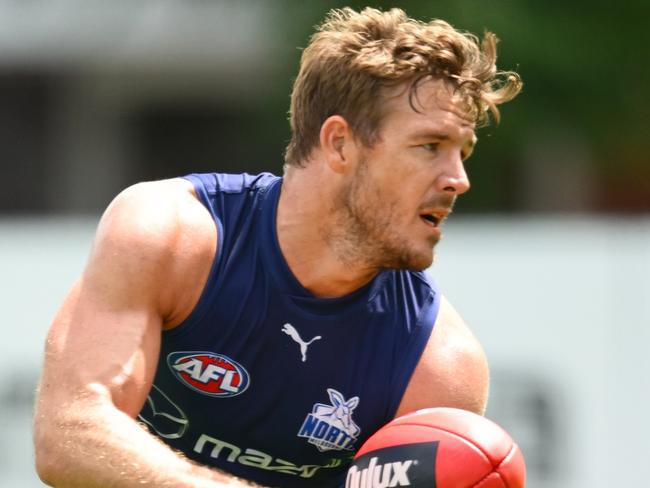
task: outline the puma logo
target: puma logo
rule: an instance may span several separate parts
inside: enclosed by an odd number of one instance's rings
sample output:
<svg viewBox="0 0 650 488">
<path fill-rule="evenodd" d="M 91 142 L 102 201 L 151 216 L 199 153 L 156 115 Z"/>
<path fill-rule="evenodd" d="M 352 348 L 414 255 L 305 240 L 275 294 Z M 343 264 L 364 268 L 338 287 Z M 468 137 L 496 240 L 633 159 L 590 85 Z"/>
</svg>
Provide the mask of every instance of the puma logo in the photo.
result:
<svg viewBox="0 0 650 488">
<path fill-rule="evenodd" d="M 323 337 L 319 336 L 315 336 L 310 340 L 306 342 L 301 338 L 297 330 L 290 324 L 286 323 L 281 330 L 292 338 L 293 340 L 299 344 L 302 360 L 302 362 L 306 362 L 307 358 L 307 349 L 310 344 L 317 340 L 319 340 Z"/>
</svg>

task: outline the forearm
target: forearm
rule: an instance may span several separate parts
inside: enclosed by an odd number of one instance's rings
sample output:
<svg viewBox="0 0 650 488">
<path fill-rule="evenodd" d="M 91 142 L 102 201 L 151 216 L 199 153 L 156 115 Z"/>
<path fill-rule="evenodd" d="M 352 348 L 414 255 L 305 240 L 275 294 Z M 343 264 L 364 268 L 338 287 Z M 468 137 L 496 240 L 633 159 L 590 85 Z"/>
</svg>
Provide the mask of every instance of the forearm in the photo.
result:
<svg viewBox="0 0 650 488">
<path fill-rule="evenodd" d="M 95 405 L 76 412 L 76 408 L 49 419 L 36 418 L 36 435 L 37 465 L 39 474 L 46 483 L 59 488 L 83 487 L 88 488 L 124 488 L 145 486 L 187 488 L 215 488 L 226 487 L 235 488 L 256 486 L 213 469 L 198 465 L 185 459 L 142 428 L 130 417 L 109 405 Z"/>
</svg>

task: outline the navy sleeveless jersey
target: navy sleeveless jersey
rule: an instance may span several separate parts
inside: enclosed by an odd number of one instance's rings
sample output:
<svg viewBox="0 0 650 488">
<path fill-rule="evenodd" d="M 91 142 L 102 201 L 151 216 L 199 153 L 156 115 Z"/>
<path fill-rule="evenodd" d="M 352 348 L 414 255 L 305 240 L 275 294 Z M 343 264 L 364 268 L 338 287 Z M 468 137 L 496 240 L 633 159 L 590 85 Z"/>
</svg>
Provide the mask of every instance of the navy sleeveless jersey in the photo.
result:
<svg viewBox="0 0 650 488">
<path fill-rule="evenodd" d="M 153 386 L 139 417 L 153 433 L 191 459 L 267 486 L 294 487 L 338 487 L 344 482 L 346 469 L 353 454 L 370 435 L 393 418 L 417 362 L 430 335 L 438 310 L 440 294 L 423 273 L 389 270 L 380 273 L 372 282 L 348 296 L 331 299 L 316 298 L 298 282 L 281 254 L 276 234 L 276 210 L 283 179 L 269 174 L 252 175 L 196 174 L 185 177 L 194 184 L 198 197 L 215 218 L 219 246 L 202 297 L 188 318 L 175 329 L 163 332 L 159 362 Z"/>
</svg>

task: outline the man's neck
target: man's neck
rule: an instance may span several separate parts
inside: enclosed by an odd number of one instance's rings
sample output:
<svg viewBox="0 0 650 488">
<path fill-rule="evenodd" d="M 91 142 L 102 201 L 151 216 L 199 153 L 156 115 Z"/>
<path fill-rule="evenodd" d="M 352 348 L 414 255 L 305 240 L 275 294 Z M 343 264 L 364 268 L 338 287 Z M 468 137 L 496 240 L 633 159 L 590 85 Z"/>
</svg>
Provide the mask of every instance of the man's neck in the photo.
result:
<svg viewBox="0 0 650 488">
<path fill-rule="evenodd" d="M 285 174 L 278 205 L 276 229 L 280 249 L 291 271 L 302 286 L 318 297 L 327 298 L 343 296 L 353 292 L 368 283 L 378 274 L 379 270 L 370 268 L 360 262 L 354 263 L 347 262 L 338 256 L 333 245 L 328 236 L 337 235 L 331 230 L 336 223 L 334 203 L 336 188 L 331 179 L 320 173 L 324 168 L 312 167 L 293 169 Z"/>
</svg>

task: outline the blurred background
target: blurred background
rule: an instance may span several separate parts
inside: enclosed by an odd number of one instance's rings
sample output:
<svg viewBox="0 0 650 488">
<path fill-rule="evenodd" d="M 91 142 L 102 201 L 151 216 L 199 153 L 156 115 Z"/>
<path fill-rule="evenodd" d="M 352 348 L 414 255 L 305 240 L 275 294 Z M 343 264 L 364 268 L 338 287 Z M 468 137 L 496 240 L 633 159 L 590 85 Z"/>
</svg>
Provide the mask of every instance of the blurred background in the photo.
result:
<svg viewBox="0 0 650 488">
<path fill-rule="evenodd" d="M 522 95 L 502 108 L 502 124 L 479 130 L 479 146 L 467 166 L 474 188 L 460 200 L 438 254 L 439 260 L 430 270 L 482 341 L 492 364 L 492 391 L 488 415 L 504 425 L 520 443 L 528 460 L 530 487 L 575 487 L 644 486 L 650 478 L 647 407 L 650 397 L 650 364 L 646 346 L 650 341 L 650 69 L 648 61 L 650 2 L 631 0 L 615 5 L 606 1 L 464 0 L 365 2 L 262 0 L 0 0 L 0 261 L 2 310 L 0 360 L 6 374 L 0 381 L 0 486 L 42 486 L 33 471 L 30 424 L 33 398 L 46 330 L 63 296 L 83 266 L 100 212 L 121 189 L 136 182 L 204 171 L 280 173 L 290 130 L 286 118 L 293 76 L 312 29 L 331 7 L 399 6 L 418 19 L 443 18 L 456 27 L 479 34 L 489 29 L 500 37 L 499 68 L 518 71 L 526 84 Z"/>
</svg>

